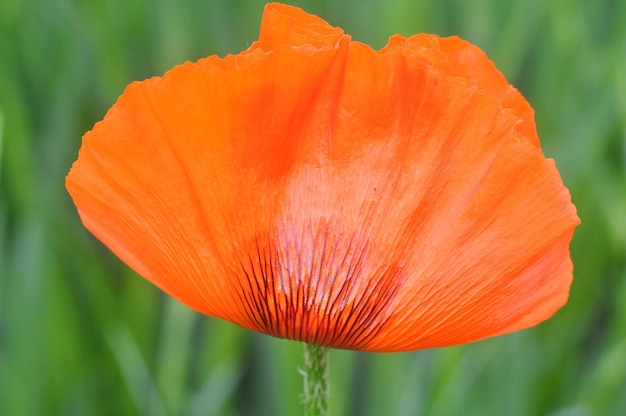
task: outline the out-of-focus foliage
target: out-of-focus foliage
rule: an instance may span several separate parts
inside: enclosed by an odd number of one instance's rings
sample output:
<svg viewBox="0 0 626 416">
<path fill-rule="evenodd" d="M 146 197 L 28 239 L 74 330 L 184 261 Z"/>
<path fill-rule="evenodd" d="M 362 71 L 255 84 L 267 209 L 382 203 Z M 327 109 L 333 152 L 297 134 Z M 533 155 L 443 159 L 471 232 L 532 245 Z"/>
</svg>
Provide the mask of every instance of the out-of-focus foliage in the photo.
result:
<svg viewBox="0 0 626 416">
<path fill-rule="evenodd" d="M 257 37 L 263 1 L 200 0 L 184 1 L 148 0 L 106 1 L 34 0 L 4 0 L 0 2 L 0 415 L 298 415 L 300 344 L 269 338 L 196 314 L 168 298 L 123 265 L 83 229 L 64 187 L 64 177 L 76 155 L 82 134 L 101 118 L 129 82 L 160 74 L 177 64 L 212 54 L 239 53 Z M 571 246 L 576 272 L 569 303 L 552 319 L 534 329 L 461 347 L 399 354 L 332 353 L 332 408 L 335 415 L 518 415 L 589 416 L 626 414 L 626 24 L 626 2 L 603 0 L 441 1 L 437 0 L 319 1 L 292 1 L 344 29 L 355 38 L 380 48 L 389 35 L 423 32 L 460 35 L 483 48 L 513 84 L 519 87 L 535 108 L 538 127 L 545 153 L 555 159 L 583 219 Z"/>
</svg>

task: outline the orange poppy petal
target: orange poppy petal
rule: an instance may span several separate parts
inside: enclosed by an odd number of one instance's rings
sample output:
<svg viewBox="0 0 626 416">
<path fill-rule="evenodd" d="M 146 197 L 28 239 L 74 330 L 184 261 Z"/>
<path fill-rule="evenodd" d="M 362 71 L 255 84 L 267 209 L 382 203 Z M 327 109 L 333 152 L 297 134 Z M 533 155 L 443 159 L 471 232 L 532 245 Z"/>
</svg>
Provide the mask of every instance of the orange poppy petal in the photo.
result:
<svg viewBox="0 0 626 416">
<path fill-rule="evenodd" d="M 103 120 L 85 135 L 78 159 L 67 176 L 67 187 L 87 228 L 132 268 L 178 300 L 197 310 L 263 333 L 332 347 L 374 351 L 400 351 L 463 343 L 528 327 L 548 318 L 566 301 L 572 274 L 568 245 L 579 219 L 552 161 L 545 159 L 538 146 L 530 107 L 478 49 L 458 39 L 420 35 L 406 39 L 394 36 L 380 52 L 352 40 L 340 30 L 297 8 L 272 3 L 266 7 L 259 41 L 238 56 L 211 57 L 174 68 L 161 78 L 131 84 Z"/>
</svg>

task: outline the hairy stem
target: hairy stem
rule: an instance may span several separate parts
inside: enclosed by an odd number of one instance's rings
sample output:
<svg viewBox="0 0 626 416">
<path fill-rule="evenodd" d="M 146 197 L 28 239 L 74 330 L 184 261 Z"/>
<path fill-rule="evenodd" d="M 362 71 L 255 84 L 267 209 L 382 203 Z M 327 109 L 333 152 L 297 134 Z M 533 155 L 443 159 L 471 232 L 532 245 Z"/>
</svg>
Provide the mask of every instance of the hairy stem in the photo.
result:
<svg viewBox="0 0 626 416">
<path fill-rule="evenodd" d="M 308 344 L 304 344 L 304 367 L 301 372 L 304 379 L 304 391 L 303 402 L 305 410 L 304 412 L 305 416 L 329 416 L 329 398 L 330 392 L 329 369 L 329 349 L 324 347 Z"/>
</svg>

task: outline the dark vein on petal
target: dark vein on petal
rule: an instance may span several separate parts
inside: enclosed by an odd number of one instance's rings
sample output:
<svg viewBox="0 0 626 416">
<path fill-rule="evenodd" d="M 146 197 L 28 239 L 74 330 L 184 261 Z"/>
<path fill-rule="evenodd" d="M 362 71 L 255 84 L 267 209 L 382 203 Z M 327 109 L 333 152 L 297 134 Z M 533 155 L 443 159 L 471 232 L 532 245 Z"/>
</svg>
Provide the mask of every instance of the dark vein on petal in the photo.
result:
<svg viewBox="0 0 626 416">
<path fill-rule="evenodd" d="M 301 228 L 295 244 L 288 233 L 278 232 L 275 238 L 256 237 L 249 253 L 243 254 L 247 260 L 241 262 L 240 283 L 242 310 L 257 330 L 274 336 L 303 341 L 336 348 L 363 349 L 379 334 L 391 312 L 390 307 L 397 293 L 402 273 L 401 268 L 395 264 L 370 270 L 367 260 L 371 252 L 371 246 L 368 240 L 352 234 L 346 244 L 342 244 L 338 237 L 331 234 L 332 227 L 323 224 L 315 233 L 312 227 L 306 225 Z"/>
</svg>

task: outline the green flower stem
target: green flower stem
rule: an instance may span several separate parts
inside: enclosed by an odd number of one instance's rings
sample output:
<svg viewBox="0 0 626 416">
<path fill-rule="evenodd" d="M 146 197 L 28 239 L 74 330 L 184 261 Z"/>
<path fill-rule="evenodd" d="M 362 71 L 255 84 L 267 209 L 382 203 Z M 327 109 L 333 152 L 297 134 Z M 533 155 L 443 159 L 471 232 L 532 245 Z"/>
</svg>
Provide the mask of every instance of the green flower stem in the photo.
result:
<svg viewBox="0 0 626 416">
<path fill-rule="evenodd" d="M 329 408 L 330 383 L 329 376 L 329 349 L 324 347 L 304 343 L 304 367 L 301 372 L 304 379 L 304 393 L 303 402 L 305 410 L 304 416 L 326 416 L 330 415 Z"/>
</svg>

